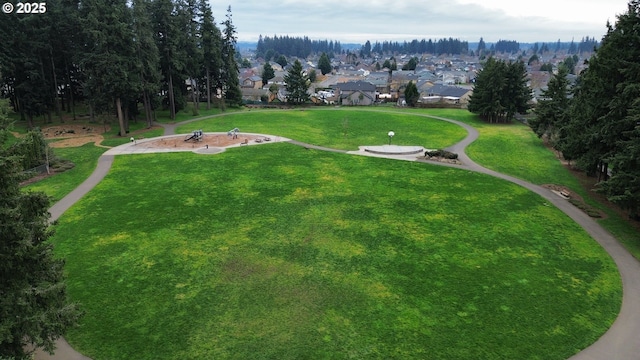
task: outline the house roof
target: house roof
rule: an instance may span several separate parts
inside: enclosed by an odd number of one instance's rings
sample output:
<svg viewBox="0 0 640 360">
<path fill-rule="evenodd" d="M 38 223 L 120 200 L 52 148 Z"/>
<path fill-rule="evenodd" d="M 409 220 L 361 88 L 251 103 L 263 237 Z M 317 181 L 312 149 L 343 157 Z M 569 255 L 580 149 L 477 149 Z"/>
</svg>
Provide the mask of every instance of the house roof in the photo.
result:
<svg viewBox="0 0 640 360">
<path fill-rule="evenodd" d="M 350 98 L 351 97 L 355 94 L 357 93 L 362 94 L 362 96 L 367 98 L 373 101 L 375 100 L 374 98 L 370 93 L 361 91 L 359 90 L 357 90 L 352 93 L 348 94 L 341 94 L 340 97 L 342 99 Z"/>
<path fill-rule="evenodd" d="M 339 83 L 334 85 L 342 91 L 351 91 L 376 92 L 376 86 L 368 82 L 364 81 L 352 81 L 344 83 Z"/>
<path fill-rule="evenodd" d="M 263 79 L 259 76 L 255 75 L 247 77 L 242 81 L 247 80 L 249 80 L 255 82 L 261 81 Z"/>
<path fill-rule="evenodd" d="M 471 90 L 469 89 L 453 86 L 435 85 L 428 90 L 430 95 L 434 95 L 446 97 L 454 97 L 461 98 Z"/>
</svg>

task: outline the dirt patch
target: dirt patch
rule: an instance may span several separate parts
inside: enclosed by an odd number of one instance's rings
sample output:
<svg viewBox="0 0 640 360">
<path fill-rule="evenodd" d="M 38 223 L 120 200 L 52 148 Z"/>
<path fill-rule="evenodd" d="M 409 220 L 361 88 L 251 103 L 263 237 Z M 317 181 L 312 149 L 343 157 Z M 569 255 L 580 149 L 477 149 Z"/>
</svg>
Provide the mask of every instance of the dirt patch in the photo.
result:
<svg viewBox="0 0 640 360">
<path fill-rule="evenodd" d="M 561 196 L 565 198 L 572 204 L 577 207 L 584 212 L 589 216 L 593 218 L 597 218 L 604 219 L 609 216 L 604 212 L 587 204 L 581 196 L 566 188 L 566 187 L 554 184 L 545 184 L 541 187 L 543 187 L 556 192 Z"/>
<path fill-rule="evenodd" d="M 269 137 L 253 135 L 238 134 L 237 138 L 223 134 L 204 134 L 201 140 L 186 140 L 192 135 L 179 136 L 143 142 L 137 144 L 138 147 L 153 148 L 160 148 L 164 149 L 173 148 L 187 149 L 204 147 L 207 145 L 211 147 L 224 147 L 246 143 L 268 142 L 271 140 Z"/>
<path fill-rule="evenodd" d="M 65 139 L 59 141 L 51 142 L 49 147 L 55 148 L 78 147 L 84 145 L 88 143 L 94 143 L 98 146 L 105 138 L 101 135 L 91 135 L 89 136 L 81 136 Z"/>
<path fill-rule="evenodd" d="M 445 163 L 458 165 L 462 165 L 463 163 L 457 159 L 449 159 L 442 157 L 438 157 L 420 156 L 419 159 L 427 161 Z"/>
<path fill-rule="evenodd" d="M 51 148 L 76 147 L 81 146 L 87 143 L 94 143 L 97 145 L 101 143 L 104 138 L 102 134 L 109 130 L 108 126 L 101 125 L 97 126 L 84 124 L 61 124 L 42 128 L 42 132 L 45 138 L 46 139 L 51 140 L 62 139 L 59 141 L 55 141 L 50 143 Z"/>
<path fill-rule="evenodd" d="M 549 142 L 547 138 L 543 137 L 543 142 L 546 148 L 554 153 L 556 157 L 566 169 L 570 171 L 573 176 L 580 182 L 582 188 L 590 193 L 589 197 L 593 199 L 610 210 L 616 213 L 621 219 L 625 219 L 630 225 L 639 230 L 640 230 L 640 222 L 630 219 L 627 212 L 622 209 L 617 205 L 608 200 L 605 195 L 596 191 L 598 180 L 594 177 L 587 176 L 584 172 L 573 167 L 570 162 L 565 159 L 560 151 L 557 151 Z M 571 192 L 572 203 L 580 208 L 579 204 L 586 204 L 580 196 L 561 186 L 548 184 L 542 186 L 549 189 L 558 191 L 562 190 L 566 190 Z M 600 213 L 602 219 L 609 217 L 602 211 L 589 207 Z M 588 213 L 586 210 L 582 209 L 584 211 Z"/>
<path fill-rule="evenodd" d="M 96 135 L 100 135 L 104 133 L 109 130 L 109 127 L 105 128 L 103 125 L 95 126 L 83 124 L 59 124 L 61 125 L 56 125 L 42 128 L 42 133 L 46 139 L 50 139 L 82 137 Z"/>
</svg>

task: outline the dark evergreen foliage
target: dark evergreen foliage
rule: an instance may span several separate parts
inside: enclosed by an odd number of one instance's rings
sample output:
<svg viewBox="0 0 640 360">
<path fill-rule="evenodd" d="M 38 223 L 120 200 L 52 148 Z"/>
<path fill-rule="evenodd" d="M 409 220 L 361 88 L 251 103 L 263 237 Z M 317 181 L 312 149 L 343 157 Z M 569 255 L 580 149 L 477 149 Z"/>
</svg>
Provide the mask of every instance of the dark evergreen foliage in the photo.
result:
<svg viewBox="0 0 640 360">
<path fill-rule="evenodd" d="M 224 98 L 230 105 L 237 106 L 242 105 L 242 94 L 240 88 L 238 76 L 239 73 L 238 64 L 235 58 L 236 52 L 235 46 L 237 42 L 235 25 L 233 25 L 232 18 L 231 7 L 229 6 L 227 10 L 226 18 L 224 22 L 222 49 L 222 62 L 223 66 L 221 70 L 222 74 L 221 77 L 224 85 L 223 90 Z"/>
<path fill-rule="evenodd" d="M 494 46 L 494 48 L 495 52 L 502 53 L 511 53 L 511 54 L 519 52 L 520 48 L 519 42 L 515 41 L 503 40 L 499 40 Z"/>
<path fill-rule="evenodd" d="M 275 77 L 275 73 L 273 68 L 270 64 L 269 62 L 266 62 L 263 67 L 262 76 L 262 80 L 263 86 L 267 85 L 269 80 L 273 79 Z"/>
<path fill-rule="evenodd" d="M 261 57 L 268 61 L 272 59 L 267 53 L 271 50 L 271 56 L 274 52 L 285 56 L 305 58 L 312 54 L 327 53 L 339 53 L 343 50 L 339 41 L 320 40 L 312 40 L 307 37 L 298 37 L 282 36 L 264 37 L 260 36 L 257 45 L 256 52 L 258 57 Z"/>
<path fill-rule="evenodd" d="M 308 101 L 310 97 L 307 91 L 309 86 L 308 79 L 304 74 L 301 62 L 296 60 L 284 78 L 285 83 L 287 87 L 287 102 L 295 105 L 302 104 Z"/>
<path fill-rule="evenodd" d="M 45 115 L 51 122 L 51 113 L 60 116 L 65 109 L 75 116 L 75 105 L 78 100 L 87 100 L 92 121 L 96 112 L 118 117 L 121 135 L 128 131 L 128 121 L 136 118 L 138 103 L 143 104 L 147 125 L 152 125 L 154 111 L 161 102 L 168 107 L 172 118 L 185 106 L 188 96 L 197 106 L 200 99 L 197 94 L 207 94 L 208 104 L 214 95 L 230 86 L 221 76 L 229 71 L 222 71 L 222 35 L 205 0 L 148 0 L 116 1 L 90 0 L 84 1 L 50 0 L 45 13 L 20 16 L 7 16 L 0 24 L 0 39 L 5 46 L 0 54 L 0 95 L 10 98 L 12 106 L 32 128 L 34 117 Z M 233 99 L 238 104 L 240 97 L 239 89 Z"/>
<path fill-rule="evenodd" d="M 285 56 L 281 54 L 275 59 L 275 62 L 279 64 L 282 68 L 286 67 L 288 64 L 288 62 Z"/>
<path fill-rule="evenodd" d="M 404 66 L 403 64 L 402 70 L 411 70 L 411 71 L 415 70 L 419 62 L 419 61 L 417 57 L 412 57 Z"/>
<path fill-rule="evenodd" d="M 540 137 L 546 136 L 554 146 L 559 134 L 560 128 L 566 124 L 569 110 L 569 91 L 568 70 L 565 66 L 561 66 L 556 74 L 551 79 L 548 84 L 547 89 L 542 93 L 542 97 L 537 105 L 535 109 L 535 118 L 529 120 L 529 124 L 536 134 Z"/>
<path fill-rule="evenodd" d="M 323 75 L 325 75 L 331 72 L 332 70 L 331 62 L 327 54 L 323 52 L 319 59 L 318 63 L 318 67 Z"/>
<path fill-rule="evenodd" d="M 531 91 L 527 85 L 526 70 L 523 62 L 519 61 L 507 63 L 502 60 L 496 60 L 492 57 L 486 61 L 483 68 L 477 76 L 473 94 L 470 98 L 468 109 L 472 112 L 477 114 L 486 121 L 491 122 L 510 122 L 516 113 L 525 113 L 529 108 L 528 100 L 531 100 Z"/>
<path fill-rule="evenodd" d="M 419 98 L 420 95 L 418 89 L 416 85 L 413 81 L 410 81 L 407 85 L 404 92 L 405 98 L 405 100 L 408 106 L 415 107 Z"/>
<path fill-rule="evenodd" d="M 601 180 L 600 189 L 612 200 L 627 210 L 632 217 L 637 217 L 640 212 L 640 167 L 638 162 L 640 151 L 640 0 L 631 0 L 628 5 L 628 12 L 618 16 L 618 20 L 614 26 L 608 24 L 608 30 L 595 54 L 588 60 L 588 67 L 581 75 L 575 88 L 570 110 L 570 119 L 560 131 L 558 147 L 565 157 L 576 161 L 577 165 L 588 174 L 597 176 Z"/>
<path fill-rule="evenodd" d="M 199 32 L 200 44 L 203 54 L 203 60 L 201 73 L 203 77 L 200 82 L 200 88 L 203 89 L 202 93 L 206 94 L 207 104 L 207 109 L 211 109 L 211 104 L 214 94 L 212 89 L 218 89 L 223 87 L 222 81 L 219 69 L 222 67 L 222 36 L 220 31 L 217 27 L 208 0 L 200 0 L 198 4 L 200 20 Z"/>
<path fill-rule="evenodd" d="M 482 36 L 479 41 L 477 49 L 478 55 L 479 57 L 486 49 L 486 44 L 483 39 Z"/>
<path fill-rule="evenodd" d="M 49 199 L 44 193 L 24 192 L 19 187 L 21 169 L 19 156 L 7 154 L 4 143 L 0 143 L 0 225 L 0 294 L 0 358 L 28 359 L 27 346 L 40 347 L 49 352 L 54 351 L 56 339 L 63 335 L 66 330 L 76 324 L 81 314 L 76 304 L 70 303 L 67 297 L 63 273 L 64 261 L 54 257 L 51 244 L 47 241 L 52 233 L 48 220 Z M 0 133 L 7 131 L 6 104 L 3 100 L 0 104 Z"/>
<path fill-rule="evenodd" d="M 443 38 L 435 41 L 431 39 L 413 40 L 409 42 L 402 42 L 404 43 L 386 41 L 382 43 L 376 42 L 373 46 L 371 51 L 374 53 L 383 54 L 395 53 L 416 54 L 427 53 L 437 55 L 448 54 L 452 55 L 469 54 L 469 47 L 468 42 L 457 39 L 449 38 L 447 39 Z"/>
</svg>

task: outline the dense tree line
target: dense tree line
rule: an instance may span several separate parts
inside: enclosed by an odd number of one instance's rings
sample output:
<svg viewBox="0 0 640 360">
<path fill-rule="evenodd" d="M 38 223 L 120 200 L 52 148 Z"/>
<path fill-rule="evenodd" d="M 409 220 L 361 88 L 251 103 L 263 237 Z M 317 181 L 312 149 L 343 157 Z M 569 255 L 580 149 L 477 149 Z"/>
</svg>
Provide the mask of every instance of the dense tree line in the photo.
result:
<svg viewBox="0 0 640 360">
<path fill-rule="evenodd" d="M 599 41 L 596 40 L 595 37 L 591 38 L 587 36 L 588 37 L 583 37 L 577 47 L 577 53 L 590 52 L 594 51 L 599 45 Z"/>
<path fill-rule="evenodd" d="M 49 224 L 49 199 L 44 193 L 24 192 L 18 184 L 23 180 L 22 170 L 33 162 L 40 164 L 36 159 L 41 157 L 47 146 L 40 132 L 30 132 L 26 137 L 11 145 L 6 144 L 7 135 L 10 125 L 7 115 L 9 108 L 7 101 L 3 98 L 0 102 L 0 185 L 0 261 L 0 359 L 29 359 L 28 348 L 40 347 L 49 352 L 53 351 L 56 339 L 63 335 L 66 330 L 75 325 L 82 314 L 77 305 L 69 302 L 64 281 L 63 268 L 64 260 L 54 257 L 51 244 L 48 239 L 52 233 Z"/>
<path fill-rule="evenodd" d="M 483 65 L 482 69 L 477 75 L 473 93 L 469 101 L 468 110 L 479 115 L 483 119 L 491 123 L 495 123 L 510 122 L 517 113 L 525 113 L 529 108 L 529 102 L 532 98 L 531 91 L 527 84 L 527 71 L 525 65 L 522 61 L 507 62 L 490 57 Z"/>
<path fill-rule="evenodd" d="M 272 37 L 266 36 L 264 37 L 260 36 L 257 44 L 256 51 L 257 57 L 261 57 L 267 61 L 275 60 L 279 55 L 291 57 L 306 58 L 312 54 L 328 53 L 342 53 L 342 47 L 339 41 L 320 40 L 312 40 L 307 37 L 274 36 Z"/>
<path fill-rule="evenodd" d="M 441 55 L 445 54 L 454 55 L 467 54 L 469 51 L 469 45 L 467 41 L 462 41 L 458 39 L 449 38 L 447 39 L 443 38 L 438 40 L 426 39 L 419 40 L 415 39 L 409 42 L 397 42 L 385 41 L 381 43 L 377 41 L 371 48 L 371 52 L 379 54 L 391 54 L 396 53 L 413 54 L 430 53 L 428 54 Z"/>
<path fill-rule="evenodd" d="M 536 110 L 537 118 L 531 125 L 540 136 L 547 135 L 563 156 L 590 175 L 597 176 L 600 181 L 599 188 L 611 200 L 627 210 L 632 217 L 638 218 L 640 211 L 640 85 L 640 9 L 640 0 L 631 0 L 628 5 L 628 12 L 618 16 L 615 26 L 607 24 L 608 30 L 596 52 L 587 62 L 588 68 L 581 73 L 575 86 L 568 92 L 565 78 L 567 71 L 559 72 L 545 94 L 545 98 Z"/>
<path fill-rule="evenodd" d="M 217 26 L 208 2 L 203 0 L 88 0 L 80 2 L 69 0 L 53 0 L 47 3 L 47 12 L 40 14 L 16 14 L 5 16 L 0 24 L 0 39 L 6 46 L 0 57 L 0 88 L 3 96 L 10 98 L 12 107 L 32 127 L 34 117 L 45 115 L 51 121 L 52 113 L 61 118 L 61 111 L 75 111 L 75 105 L 81 99 L 88 104 L 92 116 L 97 113 L 117 114 L 121 135 L 128 131 L 128 121 L 137 117 L 139 107 L 143 108 L 149 126 L 154 118 L 154 110 L 162 106 L 169 109 L 171 118 L 184 109 L 189 95 L 197 111 L 200 99 L 206 99 L 208 108 L 219 93 L 231 105 L 242 103 L 238 80 L 238 68 L 235 58 L 236 34 L 228 7 L 223 32 Z"/>
<path fill-rule="evenodd" d="M 493 45 L 493 50 L 498 53 L 511 53 L 511 54 L 519 52 L 520 48 L 520 44 L 516 41 L 504 40 L 500 40 Z"/>
</svg>

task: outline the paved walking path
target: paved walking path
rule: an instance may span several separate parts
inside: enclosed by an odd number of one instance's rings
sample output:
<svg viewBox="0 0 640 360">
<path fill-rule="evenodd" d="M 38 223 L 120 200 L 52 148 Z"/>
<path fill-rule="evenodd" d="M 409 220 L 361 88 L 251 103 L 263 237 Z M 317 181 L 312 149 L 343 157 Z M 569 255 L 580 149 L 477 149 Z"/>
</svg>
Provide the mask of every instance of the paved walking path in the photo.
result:
<svg viewBox="0 0 640 360">
<path fill-rule="evenodd" d="M 460 168 L 491 175 L 520 185 L 538 194 L 557 207 L 580 225 L 608 252 L 615 262 L 620 272 L 623 288 L 623 295 L 621 311 L 611 328 L 593 344 L 570 358 L 570 360 L 621 360 L 640 359 L 640 262 L 618 243 L 616 239 L 591 218 L 564 199 L 549 190 L 516 178 L 487 169 L 473 162 L 465 153 L 465 148 L 479 137 L 478 130 L 464 123 L 446 118 L 415 114 L 457 124 L 467 130 L 468 136 L 460 142 L 446 149 L 459 155 L 459 159 L 464 165 L 429 162 L 437 165 Z M 56 219 L 104 178 L 111 166 L 115 154 L 122 153 L 123 145 L 118 151 L 105 153 L 99 160 L 97 167 L 93 174 L 77 188 L 57 203 L 50 209 L 52 221 Z M 39 350 L 36 353 L 35 360 L 92 360 L 73 350 L 62 337 L 56 342 L 57 348 L 56 353 L 52 356 Z M 349 152 L 312 145 L 289 139 L 290 143 L 312 149 L 369 156 L 392 158 L 400 160 L 416 161 L 415 155 L 393 156 L 368 153 L 363 151 Z M 162 125 L 165 129 L 165 135 L 174 135 L 177 125 L 199 120 L 193 119 L 179 124 Z"/>
</svg>

